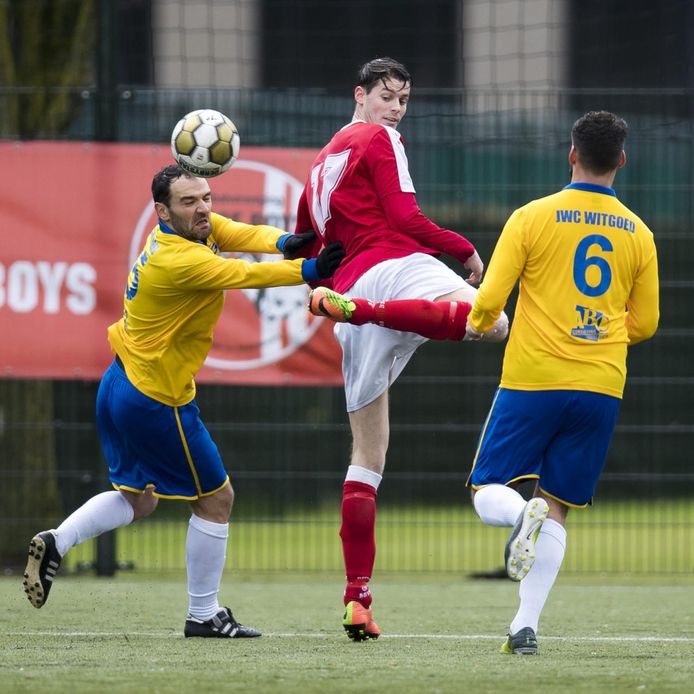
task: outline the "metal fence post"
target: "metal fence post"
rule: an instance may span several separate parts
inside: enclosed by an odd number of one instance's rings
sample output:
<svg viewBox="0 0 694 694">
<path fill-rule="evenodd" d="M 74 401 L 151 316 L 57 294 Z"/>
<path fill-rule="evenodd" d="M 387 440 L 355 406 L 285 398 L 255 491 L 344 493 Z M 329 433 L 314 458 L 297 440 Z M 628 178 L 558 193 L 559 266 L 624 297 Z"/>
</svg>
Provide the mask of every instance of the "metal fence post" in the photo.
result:
<svg viewBox="0 0 694 694">
<path fill-rule="evenodd" d="M 96 558 L 95 567 L 97 576 L 114 576 L 118 567 L 116 560 L 116 530 L 102 534 L 97 538 L 96 547 Z"/>
<path fill-rule="evenodd" d="M 95 113 L 95 140 L 103 142 L 112 142 L 117 140 L 118 124 L 118 115 L 116 105 L 116 56 L 115 49 L 117 38 L 117 24 L 115 20 L 115 4 L 109 0 L 99 0 L 98 6 L 98 43 L 96 56 L 97 76 L 96 104 Z"/>
</svg>

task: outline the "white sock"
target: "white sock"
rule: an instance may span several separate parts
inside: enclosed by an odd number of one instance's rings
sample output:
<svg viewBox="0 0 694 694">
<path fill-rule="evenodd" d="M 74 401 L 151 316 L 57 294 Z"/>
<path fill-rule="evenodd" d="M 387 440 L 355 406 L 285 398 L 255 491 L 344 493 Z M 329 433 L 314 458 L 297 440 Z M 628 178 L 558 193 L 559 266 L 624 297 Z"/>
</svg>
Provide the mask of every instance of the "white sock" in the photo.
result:
<svg viewBox="0 0 694 694">
<path fill-rule="evenodd" d="M 566 530 L 561 524 L 551 519 L 546 519 L 541 528 L 535 545 L 536 559 L 529 572 L 521 582 L 519 587 L 520 605 L 517 613 L 510 625 L 510 633 L 515 634 L 521 629 L 529 626 L 537 633 L 540 614 L 557 577 L 565 553 L 566 541 Z"/>
<path fill-rule="evenodd" d="M 473 501 L 474 507 L 482 521 L 486 524 L 494 526 L 505 526 L 512 527 L 525 507 L 526 501 L 517 491 L 504 485 L 496 484 L 491 484 L 476 491 Z"/>
<path fill-rule="evenodd" d="M 377 490 L 382 480 L 382 475 L 363 467 L 354 465 L 349 465 L 346 475 L 345 481 L 355 481 L 370 485 Z"/>
<path fill-rule="evenodd" d="M 111 530 L 128 525 L 132 522 L 134 515 L 133 507 L 119 491 L 107 491 L 99 494 L 91 498 L 69 516 L 53 531 L 56 538 L 56 548 L 62 557 L 72 547 Z"/>
<path fill-rule="evenodd" d="M 193 514 L 190 519 L 186 542 L 186 563 L 188 580 L 189 610 L 190 615 L 202 620 L 208 620 L 219 611 L 218 594 L 226 558 L 226 552 L 229 523 L 221 524 L 205 520 Z"/>
</svg>

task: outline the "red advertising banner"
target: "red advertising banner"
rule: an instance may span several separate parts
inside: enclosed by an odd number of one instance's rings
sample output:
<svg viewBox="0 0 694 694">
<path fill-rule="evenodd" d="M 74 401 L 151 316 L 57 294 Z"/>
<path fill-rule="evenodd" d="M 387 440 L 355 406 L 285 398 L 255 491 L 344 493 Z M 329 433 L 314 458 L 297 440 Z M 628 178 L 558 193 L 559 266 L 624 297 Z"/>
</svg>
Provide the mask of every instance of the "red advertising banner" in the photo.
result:
<svg viewBox="0 0 694 694">
<path fill-rule="evenodd" d="M 147 236 L 156 223 L 150 188 L 154 173 L 172 161 L 168 147 L 157 145 L 41 142 L 22 143 L 0 142 L 1 179 L 0 209 L 3 228 L 0 237 L 0 378 L 98 379 L 112 358 L 105 329 L 120 317 L 126 277 Z M 341 383 L 340 350 L 328 321 L 313 318 L 305 310 L 308 288 L 304 285 L 257 290 L 229 290 L 210 354 L 198 377 L 198 382 L 305 385 Z M 229 172 L 210 180 L 215 211 L 240 221 L 271 224 L 292 231 L 297 203 L 315 150 L 241 147 L 241 157 Z M 268 255 L 248 260 L 271 260 L 282 256 Z"/>
</svg>

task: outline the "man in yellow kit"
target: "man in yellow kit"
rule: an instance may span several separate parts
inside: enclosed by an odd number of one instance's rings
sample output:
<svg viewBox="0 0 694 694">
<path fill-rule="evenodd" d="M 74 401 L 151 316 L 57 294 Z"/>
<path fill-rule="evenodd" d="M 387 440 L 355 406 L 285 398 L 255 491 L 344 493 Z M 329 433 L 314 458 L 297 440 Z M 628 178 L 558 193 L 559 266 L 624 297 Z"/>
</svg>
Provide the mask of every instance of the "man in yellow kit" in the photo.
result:
<svg viewBox="0 0 694 694">
<path fill-rule="evenodd" d="M 469 481 L 477 514 L 488 525 L 513 527 L 505 551 L 506 570 L 512 579 L 520 581 L 520 605 L 501 650 L 505 653 L 536 654 L 538 619 L 561 566 L 566 546 L 565 521 L 569 508 L 582 508 L 590 504 L 606 458 L 625 384 L 627 347 L 653 336 L 659 320 L 657 256 L 652 231 L 631 211 L 618 201 L 612 186 L 617 170 L 627 162 L 623 147 L 627 132 L 626 122 L 609 112 L 589 112 L 574 123 L 569 160 L 572 170 L 572 182 L 556 194 L 530 202 L 513 213 L 502 231 L 468 319 L 467 335 L 475 340 L 493 326 L 516 282 L 520 281 L 518 300 L 503 363 L 501 381 L 480 436 Z M 514 486 L 524 479 L 537 479 L 536 496 L 526 503 Z"/>
<path fill-rule="evenodd" d="M 63 556 L 73 546 L 153 513 L 160 497 L 190 501 L 192 511 L 185 546 L 190 611 L 184 627 L 184 636 L 234 638 L 260 636 L 260 631 L 237 623 L 228 607 L 220 607 L 217 597 L 225 561 L 229 519 L 234 493 L 216 445 L 201 420 L 195 400 L 195 377 L 212 345 L 213 330 L 224 306 L 224 289 L 294 285 L 331 276 L 345 255 L 340 243 L 328 245 L 315 258 L 254 263 L 220 256 L 221 251 L 260 253 L 282 252 L 290 256 L 316 237 L 312 231 L 294 235 L 269 226 L 243 224 L 211 212 L 212 198 L 207 180 L 190 175 L 177 166 L 165 167 L 154 176 L 151 188 L 158 219 L 130 273 L 125 290 L 123 318 L 108 328 L 108 337 L 115 359 L 103 376 L 97 395 L 97 424 L 114 491 L 108 491 L 91 498 L 53 530 L 42 531 L 32 539 L 24 579 L 25 590 L 34 608 L 43 607 Z"/>
</svg>

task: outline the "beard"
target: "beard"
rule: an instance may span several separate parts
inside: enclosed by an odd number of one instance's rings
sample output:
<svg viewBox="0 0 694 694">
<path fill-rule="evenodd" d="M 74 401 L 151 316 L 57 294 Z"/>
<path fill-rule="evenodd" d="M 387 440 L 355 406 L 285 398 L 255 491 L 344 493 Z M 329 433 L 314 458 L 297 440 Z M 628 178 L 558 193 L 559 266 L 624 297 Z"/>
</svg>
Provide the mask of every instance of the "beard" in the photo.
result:
<svg viewBox="0 0 694 694">
<path fill-rule="evenodd" d="M 211 232 L 211 224 L 207 228 L 202 230 L 196 228 L 194 225 L 202 219 L 207 219 L 209 223 L 209 215 L 202 215 L 194 216 L 189 223 L 182 217 L 177 215 L 170 209 L 168 209 L 170 219 L 169 224 L 178 234 L 187 239 L 196 241 L 198 240 L 203 241 L 207 239 Z"/>
</svg>

